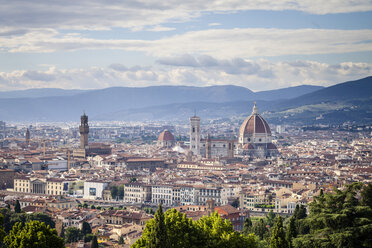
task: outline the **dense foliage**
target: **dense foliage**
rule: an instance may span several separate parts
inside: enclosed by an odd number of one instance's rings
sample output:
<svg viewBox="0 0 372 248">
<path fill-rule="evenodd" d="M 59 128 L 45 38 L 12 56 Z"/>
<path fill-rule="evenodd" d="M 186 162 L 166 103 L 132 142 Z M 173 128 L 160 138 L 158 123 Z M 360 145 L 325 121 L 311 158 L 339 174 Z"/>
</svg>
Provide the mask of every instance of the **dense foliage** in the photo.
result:
<svg viewBox="0 0 372 248">
<path fill-rule="evenodd" d="M 9 248 L 27 247 L 31 248 L 35 247 L 36 248 L 49 248 L 51 247 L 60 248 L 64 247 L 64 242 L 62 238 L 58 237 L 56 229 L 51 229 L 50 227 L 45 225 L 45 224 L 38 221 L 30 221 L 24 226 L 20 223 L 16 223 L 13 228 L 9 233 L 4 239 L 4 245 Z"/>
<path fill-rule="evenodd" d="M 187 218 L 185 214 L 182 214 L 174 209 L 170 209 L 163 214 L 161 206 L 160 206 L 153 219 L 152 219 L 147 223 L 141 239 L 131 246 L 134 248 L 149 247 L 193 248 L 191 247 L 214 247 L 218 248 L 227 247 L 234 248 L 243 247 L 252 248 L 257 247 L 258 243 L 254 235 L 250 234 L 246 236 L 240 233 L 234 231 L 231 222 L 227 220 L 222 220 L 218 214 L 216 213 L 203 217 L 197 221 L 193 221 L 191 218 Z"/>
<path fill-rule="evenodd" d="M 347 186 L 345 190 L 341 191 L 336 189 L 334 193 L 323 194 L 323 191 L 310 205 L 310 215 L 297 221 L 297 229 L 298 237 L 293 239 L 293 246 L 299 248 L 322 247 L 327 248 L 340 247 L 372 247 L 372 195 L 371 184 L 363 187 L 363 183 L 354 183 Z"/>
</svg>

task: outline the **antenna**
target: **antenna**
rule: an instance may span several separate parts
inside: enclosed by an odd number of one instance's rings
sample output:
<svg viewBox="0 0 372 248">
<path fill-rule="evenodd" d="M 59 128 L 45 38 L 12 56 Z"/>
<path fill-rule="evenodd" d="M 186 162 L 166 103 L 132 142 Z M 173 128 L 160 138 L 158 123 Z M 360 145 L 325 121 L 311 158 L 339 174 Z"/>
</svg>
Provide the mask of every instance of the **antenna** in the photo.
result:
<svg viewBox="0 0 372 248">
<path fill-rule="evenodd" d="M 194 115 L 196 118 L 196 109 L 194 109 Z"/>
</svg>

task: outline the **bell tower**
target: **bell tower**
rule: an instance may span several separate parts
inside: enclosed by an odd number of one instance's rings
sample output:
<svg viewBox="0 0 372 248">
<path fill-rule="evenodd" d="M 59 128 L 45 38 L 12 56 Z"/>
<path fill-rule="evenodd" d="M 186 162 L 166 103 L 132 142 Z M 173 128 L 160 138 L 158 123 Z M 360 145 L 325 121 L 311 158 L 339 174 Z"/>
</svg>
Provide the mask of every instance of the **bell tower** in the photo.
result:
<svg viewBox="0 0 372 248">
<path fill-rule="evenodd" d="M 85 115 L 85 112 L 81 117 L 81 123 L 79 127 L 80 137 L 80 147 L 81 149 L 85 149 L 85 148 L 88 144 L 89 124 L 88 126 L 88 116 Z"/>
<path fill-rule="evenodd" d="M 200 155 L 200 117 L 198 117 L 195 115 L 191 117 L 190 118 L 190 149 L 193 153 L 195 155 Z"/>
</svg>

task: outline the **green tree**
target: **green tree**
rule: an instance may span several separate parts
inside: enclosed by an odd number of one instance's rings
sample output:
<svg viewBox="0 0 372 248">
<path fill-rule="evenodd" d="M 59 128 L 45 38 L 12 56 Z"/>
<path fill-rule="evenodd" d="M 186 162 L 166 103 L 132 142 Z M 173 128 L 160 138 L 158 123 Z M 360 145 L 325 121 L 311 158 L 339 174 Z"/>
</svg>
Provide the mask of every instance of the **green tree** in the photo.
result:
<svg viewBox="0 0 372 248">
<path fill-rule="evenodd" d="M 272 231 L 272 234 L 270 240 L 270 248 L 286 248 L 288 247 L 288 243 L 285 236 L 286 236 L 283 226 L 283 221 L 281 216 L 277 216 L 276 221 Z"/>
<path fill-rule="evenodd" d="M 124 244 L 124 240 L 123 236 L 120 236 L 119 241 L 118 239 L 118 244 Z"/>
<path fill-rule="evenodd" d="M 113 185 L 110 190 L 112 199 L 116 199 L 118 195 L 118 187 L 115 185 Z"/>
<path fill-rule="evenodd" d="M 90 234 L 85 235 L 84 240 L 85 243 L 90 242 L 91 242 L 93 238 L 95 235 L 94 235 L 90 233 Z"/>
<path fill-rule="evenodd" d="M 16 200 L 14 211 L 16 213 L 21 213 L 21 207 L 19 201 L 20 200 Z"/>
<path fill-rule="evenodd" d="M 13 228 L 9 233 L 4 239 L 4 243 L 6 247 L 11 248 L 25 247 L 30 248 L 48 248 L 53 247 L 60 248 L 64 247 L 64 242 L 62 238 L 58 237 L 56 229 L 53 229 L 38 221 L 32 221 L 28 222 L 23 228 L 22 223 L 16 223 Z"/>
<path fill-rule="evenodd" d="M 46 225 L 52 227 L 50 228 L 55 228 L 55 223 L 52 218 L 48 215 L 43 213 L 35 213 L 27 215 L 26 222 L 32 221 L 33 220 L 37 220 L 37 221 L 45 223 Z"/>
<path fill-rule="evenodd" d="M 260 240 L 263 240 L 266 236 L 267 235 L 269 230 L 268 229 L 263 219 L 261 218 L 259 221 L 254 223 L 252 227 L 252 232 L 259 237 Z"/>
<path fill-rule="evenodd" d="M 344 190 L 335 189 L 333 193 L 319 194 L 310 205 L 310 212 L 309 216 L 302 220 L 308 223 L 310 228 L 309 232 L 303 235 L 299 234 L 297 238 L 293 239 L 293 243 L 294 247 L 308 248 L 309 247 L 341 247 L 372 247 L 372 210 L 370 206 L 363 204 L 363 190 L 365 190 L 362 183 L 354 183 L 346 186 Z M 362 199 L 360 201 L 358 196 L 361 195 Z"/>
<path fill-rule="evenodd" d="M 83 235 L 79 228 L 73 227 L 68 227 L 65 232 L 65 239 L 67 243 L 77 242 L 83 238 Z"/>
<path fill-rule="evenodd" d="M 258 242 L 253 233 L 246 236 L 233 230 L 233 226 L 229 220 L 222 220 L 218 213 L 214 213 L 209 216 L 202 217 L 198 221 L 194 221 L 174 209 L 170 209 L 164 213 L 164 221 L 166 229 L 167 239 L 161 247 L 180 248 L 199 248 L 197 247 L 223 248 L 227 247 L 232 248 L 238 248 L 242 247 L 251 248 L 255 248 L 258 246 Z M 154 234 L 155 227 L 159 224 L 155 223 L 160 221 L 156 217 L 147 222 L 147 223 L 141 239 L 137 240 L 133 245 L 132 248 L 154 247 L 155 242 L 153 237 L 157 235 Z M 158 211 L 155 215 L 158 215 Z"/>
<path fill-rule="evenodd" d="M 4 226 L 4 217 L 1 213 L 0 216 L 0 247 L 2 242 L 3 242 L 4 238 L 6 235 L 6 234 Z"/>
<path fill-rule="evenodd" d="M 271 227 L 275 224 L 274 223 L 276 215 L 274 214 L 273 210 L 270 210 L 268 214 L 266 216 L 266 220 L 268 225 Z"/>
<path fill-rule="evenodd" d="M 286 239 L 288 243 L 288 247 L 292 248 L 293 247 L 292 243 L 292 239 L 295 238 L 296 238 L 297 234 L 295 222 L 296 220 L 294 216 L 292 216 L 289 221 L 289 222 L 286 234 Z"/>
<path fill-rule="evenodd" d="M 92 230 L 90 224 L 84 221 L 82 225 L 82 229 L 81 231 L 84 236 L 88 235 L 86 234 L 91 234 L 92 232 Z"/>
<path fill-rule="evenodd" d="M 97 239 L 97 236 L 94 236 L 91 242 L 91 248 L 98 248 L 99 246 Z"/>
<path fill-rule="evenodd" d="M 368 185 L 364 186 L 361 192 L 361 198 L 362 196 L 361 203 L 364 206 L 370 206 L 368 207 L 372 208 L 372 185 L 370 182 Z"/>
<path fill-rule="evenodd" d="M 149 238 L 150 247 L 153 248 L 160 248 L 164 247 L 165 248 L 169 247 L 169 245 L 167 231 L 164 218 L 164 215 L 161 204 L 159 204 L 159 207 L 156 213 L 155 213 L 153 229 L 150 231 Z"/>
<path fill-rule="evenodd" d="M 124 185 L 120 185 L 118 188 L 118 197 L 121 199 L 123 199 L 124 195 Z"/>
<path fill-rule="evenodd" d="M 252 225 L 253 225 L 251 220 L 250 218 L 246 218 L 244 221 L 243 229 L 242 232 L 246 235 L 247 235 L 252 232 Z"/>
<path fill-rule="evenodd" d="M 84 208 L 88 208 L 88 204 L 86 203 L 85 203 L 81 206 Z"/>
<path fill-rule="evenodd" d="M 240 206 L 240 202 L 239 198 L 237 198 L 232 202 L 231 206 L 236 207 L 234 208 L 238 208 Z"/>
<path fill-rule="evenodd" d="M 91 205 L 90 208 L 92 209 L 96 209 L 95 205 Z"/>
</svg>

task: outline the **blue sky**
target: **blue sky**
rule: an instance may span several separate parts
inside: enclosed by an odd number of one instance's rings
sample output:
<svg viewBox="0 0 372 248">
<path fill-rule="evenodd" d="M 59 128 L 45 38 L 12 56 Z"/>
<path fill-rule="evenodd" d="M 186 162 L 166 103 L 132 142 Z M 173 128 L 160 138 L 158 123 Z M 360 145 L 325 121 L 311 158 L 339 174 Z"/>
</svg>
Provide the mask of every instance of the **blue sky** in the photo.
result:
<svg viewBox="0 0 372 248">
<path fill-rule="evenodd" d="M 0 91 L 34 88 L 94 89 L 115 86 L 186 85 L 201 86 L 231 84 L 243 86 L 255 91 L 266 90 L 306 84 L 326 86 L 371 75 L 372 69 L 372 1 L 289 1 L 285 0 L 271 1 L 180 1 L 176 0 L 164 2 L 152 1 L 100 1 L 96 0 L 68 1 L 8 1 L 2 0 L 0 12 Z"/>
</svg>

